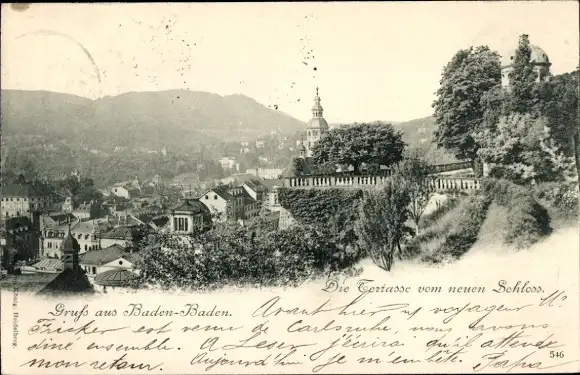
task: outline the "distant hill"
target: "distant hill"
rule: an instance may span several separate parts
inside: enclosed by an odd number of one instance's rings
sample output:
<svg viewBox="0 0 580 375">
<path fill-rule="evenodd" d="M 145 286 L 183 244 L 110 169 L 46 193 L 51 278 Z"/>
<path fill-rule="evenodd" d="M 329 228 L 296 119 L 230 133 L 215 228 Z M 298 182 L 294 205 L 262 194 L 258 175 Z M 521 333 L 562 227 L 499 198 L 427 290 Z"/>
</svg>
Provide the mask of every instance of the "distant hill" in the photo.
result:
<svg viewBox="0 0 580 375">
<path fill-rule="evenodd" d="M 270 109 L 243 95 L 221 96 L 213 93 L 179 90 L 128 93 L 92 100 L 67 94 L 39 91 L 1 90 L 2 129 L 4 135 L 42 136 L 61 139 L 68 144 L 85 146 L 90 148 L 109 149 L 117 146 L 142 147 L 158 150 L 166 145 L 171 148 L 189 150 L 209 143 L 257 138 L 279 129 L 288 134 L 304 128 L 304 123 L 282 112 Z"/>
<path fill-rule="evenodd" d="M 435 164 L 442 164 L 451 163 L 459 161 L 454 156 L 443 149 L 438 149 L 434 139 L 434 132 L 437 126 L 435 122 L 435 118 L 430 116 L 430 117 L 416 119 L 406 122 L 395 124 L 393 124 L 395 128 L 403 132 L 403 139 L 410 147 L 424 150 L 430 163 Z"/>
</svg>

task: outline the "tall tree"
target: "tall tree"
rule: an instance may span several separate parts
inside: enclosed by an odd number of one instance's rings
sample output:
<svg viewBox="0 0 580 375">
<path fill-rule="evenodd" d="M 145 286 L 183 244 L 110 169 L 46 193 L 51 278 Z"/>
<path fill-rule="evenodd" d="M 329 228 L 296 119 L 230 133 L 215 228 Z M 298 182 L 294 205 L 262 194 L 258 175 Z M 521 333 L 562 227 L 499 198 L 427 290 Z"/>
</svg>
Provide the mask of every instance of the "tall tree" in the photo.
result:
<svg viewBox="0 0 580 375">
<path fill-rule="evenodd" d="M 394 168 L 395 177 L 399 177 L 404 181 L 410 202 L 409 216 L 413 221 L 415 225 L 415 230 L 417 234 L 419 230 L 419 221 L 425 210 L 435 191 L 430 174 L 430 167 L 426 160 L 416 152 L 411 152 Z"/>
<path fill-rule="evenodd" d="M 366 249 L 375 264 L 387 271 L 391 269 L 396 251 L 401 259 L 401 244 L 413 230 L 406 225 L 409 214 L 409 196 L 404 182 L 398 178 L 394 178 L 387 183 L 382 191 L 365 191 L 359 207 L 359 218 L 355 223 L 355 231 L 361 248 Z"/>
<path fill-rule="evenodd" d="M 513 69 L 509 74 L 509 86 L 503 103 L 502 114 L 507 115 L 512 113 L 529 114 L 535 117 L 540 114 L 540 103 L 542 95 L 542 86 L 538 84 L 538 73 L 534 67 L 534 63 L 531 59 L 532 48 L 529 39 L 527 35 L 521 35 L 519 39 L 518 47 L 515 52 Z"/>
<path fill-rule="evenodd" d="M 312 161 L 319 165 L 330 163 L 346 167 L 353 166 L 355 173 L 359 172 L 363 164 L 377 164 L 387 166 L 393 165 L 401 160 L 405 145 L 402 139 L 402 133 L 395 130 L 391 124 L 380 122 L 374 123 L 362 123 L 349 126 L 343 126 L 331 130 L 323 135 L 313 148 Z"/>
<path fill-rule="evenodd" d="M 475 160 L 478 146 L 471 135 L 476 131 L 481 130 L 484 121 L 485 105 L 482 99 L 488 91 L 501 84 L 501 69 L 499 55 L 491 50 L 486 46 L 478 46 L 458 51 L 449 63 L 444 68 L 440 82 L 440 86 L 436 93 L 437 97 L 433 104 L 437 127 L 435 134 L 437 145 L 450 151 L 459 159 Z"/>
<path fill-rule="evenodd" d="M 565 154 L 573 156 L 577 173 L 579 190 L 580 190 L 580 115 L 579 107 L 580 87 L 580 69 L 575 71 L 556 76 L 546 85 L 546 100 L 544 104 L 544 112 L 548 120 L 551 130 L 551 134 L 556 144 L 560 146 Z"/>
</svg>

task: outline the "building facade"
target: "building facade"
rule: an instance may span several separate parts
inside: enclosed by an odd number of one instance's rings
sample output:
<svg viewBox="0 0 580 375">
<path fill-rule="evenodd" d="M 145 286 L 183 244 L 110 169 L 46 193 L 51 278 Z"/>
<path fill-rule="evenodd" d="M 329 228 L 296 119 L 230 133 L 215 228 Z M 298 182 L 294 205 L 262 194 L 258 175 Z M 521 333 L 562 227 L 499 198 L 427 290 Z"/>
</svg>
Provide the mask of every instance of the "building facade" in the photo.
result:
<svg viewBox="0 0 580 375">
<path fill-rule="evenodd" d="M 206 206 L 197 200 L 191 199 L 186 199 L 171 209 L 169 216 L 170 232 L 180 234 L 189 234 L 194 233 L 195 230 L 200 229 L 211 222 L 211 213 L 207 206 Z"/>
<path fill-rule="evenodd" d="M 30 212 L 49 210 L 53 204 L 53 198 L 49 191 L 44 186 L 35 186 L 29 183 L 23 183 L 21 184 L 9 184 L 2 186 L 2 196 L 0 199 L 0 214 L 2 218 L 6 218 L 22 216 L 28 216 Z"/>
</svg>

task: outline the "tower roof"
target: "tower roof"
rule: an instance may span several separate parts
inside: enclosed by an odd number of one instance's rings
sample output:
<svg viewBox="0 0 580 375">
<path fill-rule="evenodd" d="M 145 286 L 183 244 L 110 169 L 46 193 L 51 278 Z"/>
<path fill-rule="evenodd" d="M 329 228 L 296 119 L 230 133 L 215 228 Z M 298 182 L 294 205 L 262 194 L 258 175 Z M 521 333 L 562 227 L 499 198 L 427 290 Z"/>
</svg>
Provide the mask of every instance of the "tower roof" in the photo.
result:
<svg viewBox="0 0 580 375">
<path fill-rule="evenodd" d="M 61 243 L 60 248 L 63 252 L 69 252 L 80 251 L 80 246 L 78 242 L 72 235 L 69 228 L 69 233 Z"/>
<path fill-rule="evenodd" d="M 548 56 L 545 51 L 541 48 L 535 45 L 530 45 L 531 53 L 530 58 L 530 62 L 534 65 L 545 65 L 550 66 L 551 64 Z M 509 67 L 513 65 L 515 61 L 516 52 L 518 48 L 516 47 L 506 54 L 502 56 L 501 64 L 502 68 Z"/>
<path fill-rule="evenodd" d="M 329 128 L 329 126 L 325 119 L 321 117 L 317 118 L 318 117 L 313 117 L 315 118 L 310 119 L 307 124 L 307 128 L 327 129 Z"/>
</svg>

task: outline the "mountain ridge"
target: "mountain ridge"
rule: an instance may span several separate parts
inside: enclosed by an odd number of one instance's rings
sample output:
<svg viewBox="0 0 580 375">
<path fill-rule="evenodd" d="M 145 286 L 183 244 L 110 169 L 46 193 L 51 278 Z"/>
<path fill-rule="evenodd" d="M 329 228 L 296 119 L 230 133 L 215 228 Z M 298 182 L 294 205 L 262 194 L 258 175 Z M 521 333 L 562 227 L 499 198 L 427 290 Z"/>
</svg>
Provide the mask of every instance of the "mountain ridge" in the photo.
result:
<svg viewBox="0 0 580 375">
<path fill-rule="evenodd" d="M 40 136 L 50 142 L 54 138 L 58 141 L 63 140 L 70 145 L 91 148 L 112 150 L 116 147 L 159 149 L 165 147 L 186 152 L 193 151 L 223 142 L 254 140 L 274 132 L 289 135 L 305 129 L 305 123 L 283 112 L 264 106 L 251 97 L 237 93 L 224 96 L 211 92 L 174 89 L 159 91 L 130 92 L 94 99 L 86 98 L 72 94 L 41 90 L 35 91 L 6 89 L 1 91 L 2 125 L 3 135 Z M 454 157 L 436 147 L 433 141 L 433 132 L 436 127 L 434 118 L 429 116 L 404 122 L 391 122 L 396 129 L 403 132 L 405 141 L 412 147 L 425 149 L 432 158 L 442 163 L 457 161 Z"/>
</svg>

